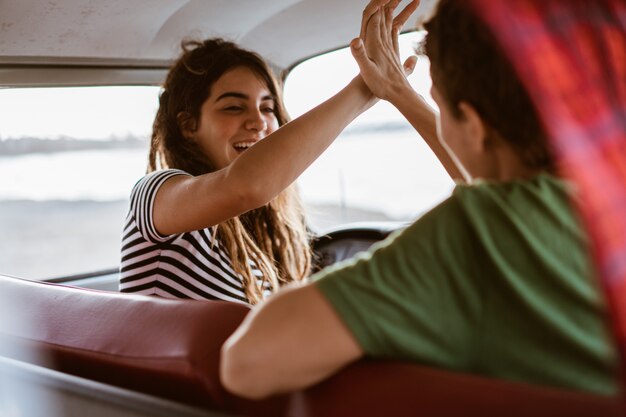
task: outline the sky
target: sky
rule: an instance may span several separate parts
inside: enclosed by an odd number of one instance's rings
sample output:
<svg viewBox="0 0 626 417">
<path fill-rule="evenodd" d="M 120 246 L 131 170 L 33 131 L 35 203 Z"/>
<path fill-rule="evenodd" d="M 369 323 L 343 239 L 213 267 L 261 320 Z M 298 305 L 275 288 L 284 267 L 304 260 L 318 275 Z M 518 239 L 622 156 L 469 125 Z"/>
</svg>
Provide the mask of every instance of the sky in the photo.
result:
<svg viewBox="0 0 626 417">
<path fill-rule="evenodd" d="M 128 134 L 143 136 L 150 134 L 152 122 L 158 105 L 158 87 L 74 87 L 70 88 L 26 88 L 0 90 L 0 138 L 4 139 L 28 136 L 53 139 L 64 136 L 85 139 L 107 139 L 112 136 L 122 137 Z"/>
<path fill-rule="evenodd" d="M 149 136 L 156 109 L 157 111 L 159 87 L 96 87 L 0 89 L 0 139 L 15 138 L 27 136 L 46 138 L 68 137 L 100 140 L 128 135 Z M 358 68 L 347 48 L 317 58 L 304 63 L 295 68 L 287 79 L 285 85 L 285 103 L 291 116 L 296 117 L 337 92 L 358 73 Z M 380 103 L 359 118 L 356 123 L 376 123 L 384 121 L 403 121 L 399 113 L 389 103 Z M 427 58 L 420 57 L 415 72 L 410 78 L 412 85 L 430 102 L 430 81 Z M 413 53 L 412 47 L 422 34 L 415 33 L 401 36 L 401 55 L 404 59 Z"/>
</svg>

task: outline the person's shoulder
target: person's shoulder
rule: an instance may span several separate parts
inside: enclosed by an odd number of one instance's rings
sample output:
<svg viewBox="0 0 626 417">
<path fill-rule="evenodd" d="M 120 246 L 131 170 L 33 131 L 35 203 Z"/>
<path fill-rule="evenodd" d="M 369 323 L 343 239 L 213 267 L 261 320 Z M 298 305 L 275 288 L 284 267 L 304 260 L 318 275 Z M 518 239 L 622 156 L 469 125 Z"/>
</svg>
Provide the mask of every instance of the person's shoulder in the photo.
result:
<svg viewBox="0 0 626 417">
<path fill-rule="evenodd" d="M 169 168 L 167 169 L 162 169 L 150 172 L 145 175 L 139 182 L 156 178 L 167 178 L 178 175 L 185 175 L 189 176 L 192 175 L 185 171 L 180 169 Z"/>
<path fill-rule="evenodd" d="M 500 230 L 504 227 L 510 227 L 513 223 L 519 227 L 530 227 L 534 229 L 540 224 L 546 227 L 551 227 L 556 224 L 572 226 L 578 222 L 571 200 L 575 197 L 575 190 L 569 182 L 553 175 L 547 173 L 538 175 L 528 179 L 503 182 L 495 182 L 479 181 L 470 185 L 460 185 L 455 188 L 452 197 L 457 203 L 463 216 L 471 223 L 473 228 L 481 230 Z"/>
<path fill-rule="evenodd" d="M 149 184 L 162 183 L 167 179 L 173 176 L 180 175 L 192 175 L 180 169 L 162 169 L 154 171 L 148 173 L 137 181 L 133 188 L 135 189 L 143 187 Z"/>
<path fill-rule="evenodd" d="M 179 169 L 163 169 L 161 170 L 153 171 L 148 173 L 137 181 L 133 187 L 131 193 L 131 201 L 135 201 L 138 195 L 152 194 L 168 179 L 177 175 L 191 175 L 188 173 Z"/>
<path fill-rule="evenodd" d="M 455 187 L 451 198 L 464 207 L 470 205 L 487 205 L 507 203 L 530 203 L 534 202 L 543 204 L 550 203 L 561 203 L 568 200 L 574 193 L 574 188 L 568 181 L 547 173 L 541 173 L 531 178 L 501 182 L 478 180 L 471 184 L 460 184 Z"/>
<path fill-rule="evenodd" d="M 464 220 L 462 206 L 459 199 L 453 194 L 419 217 L 405 229 L 397 234 L 402 236 L 405 240 L 411 240 L 417 238 L 421 240 L 425 236 L 431 236 L 431 237 L 448 235 L 450 233 L 459 233 L 464 227 Z"/>
</svg>

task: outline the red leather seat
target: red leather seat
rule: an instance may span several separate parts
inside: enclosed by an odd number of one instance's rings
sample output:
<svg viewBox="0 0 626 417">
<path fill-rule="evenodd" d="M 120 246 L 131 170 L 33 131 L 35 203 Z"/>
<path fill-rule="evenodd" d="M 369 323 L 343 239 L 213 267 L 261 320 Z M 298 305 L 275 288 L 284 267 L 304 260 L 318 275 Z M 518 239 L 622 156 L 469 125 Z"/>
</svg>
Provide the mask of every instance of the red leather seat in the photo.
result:
<svg viewBox="0 0 626 417">
<path fill-rule="evenodd" d="M 307 390 L 262 401 L 248 401 L 226 393 L 219 382 L 218 371 L 220 347 L 249 311 L 248 307 L 227 302 L 167 300 L 159 298 L 92 290 L 0 277 L 0 354 L 49 367 L 56 370 L 205 408 L 250 416 L 392 416 L 451 416 L 455 415 L 518 416 L 624 416 L 621 398 L 599 396 L 442 371 L 406 363 L 364 360 L 350 366 L 328 380 Z"/>
<path fill-rule="evenodd" d="M 607 397 L 578 392 L 511 382 L 464 374 L 454 373 L 402 362 L 363 360 L 350 366 L 331 378 L 307 390 L 292 394 L 290 415 L 301 417 L 319 416 L 330 417 L 357 415 L 363 417 L 386 416 L 426 416 L 433 417 L 462 416 L 551 417 L 610 417 L 624 416 L 624 400 L 619 397 Z"/>
<path fill-rule="evenodd" d="M 3 318 L 0 322 L 0 354 L 38 364 L 70 374 L 202 407 L 227 411 L 235 413 L 274 416 L 283 414 L 286 400 L 283 396 L 264 401 L 249 401 L 227 394 L 219 382 L 218 368 L 221 345 L 243 319 L 250 309 L 246 306 L 234 303 L 211 301 L 170 300 L 154 297 L 91 290 L 54 284 L 22 280 L 0 276 L 0 304 Z"/>
</svg>

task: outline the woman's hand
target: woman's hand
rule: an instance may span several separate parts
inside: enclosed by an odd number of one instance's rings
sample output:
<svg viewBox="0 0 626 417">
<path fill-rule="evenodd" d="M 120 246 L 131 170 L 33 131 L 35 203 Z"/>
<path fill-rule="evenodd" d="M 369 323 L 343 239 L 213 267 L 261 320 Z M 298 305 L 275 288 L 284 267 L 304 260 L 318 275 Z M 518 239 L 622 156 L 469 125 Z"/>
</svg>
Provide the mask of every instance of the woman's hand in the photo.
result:
<svg viewBox="0 0 626 417">
<path fill-rule="evenodd" d="M 416 63 L 416 56 L 411 56 L 402 65 L 399 56 L 398 36 L 400 30 L 419 5 L 419 0 L 413 0 L 393 19 L 393 12 L 401 0 L 371 0 L 364 10 L 362 18 L 360 37 L 355 39 L 351 42 L 351 48 L 353 55 L 359 66 L 361 76 L 373 94 L 380 98 L 393 102 L 394 98 L 410 87 L 406 76 L 412 73 Z"/>
</svg>

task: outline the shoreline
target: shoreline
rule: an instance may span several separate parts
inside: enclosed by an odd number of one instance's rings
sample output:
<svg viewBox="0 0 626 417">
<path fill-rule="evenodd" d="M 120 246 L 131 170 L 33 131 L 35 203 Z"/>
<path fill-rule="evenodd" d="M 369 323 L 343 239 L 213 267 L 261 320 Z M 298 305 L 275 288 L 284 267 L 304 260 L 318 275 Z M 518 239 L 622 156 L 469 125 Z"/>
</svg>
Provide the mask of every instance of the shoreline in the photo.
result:
<svg viewBox="0 0 626 417">
<path fill-rule="evenodd" d="M 0 202 L 0 229 L 3 233 L 3 238 L 0 244 L 0 273 L 30 279 L 40 279 L 70 275 L 116 267 L 119 263 L 122 230 L 128 209 L 128 200 L 103 201 L 83 200 L 74 201 L 60 200 L 6 200 Z M 316 231 L 323 231 L 339 223 L 395 220 L 380 212 L 326 204 L 314 205 L 306 204 L 307 216 L 311 228 Z"/>
</svg>

